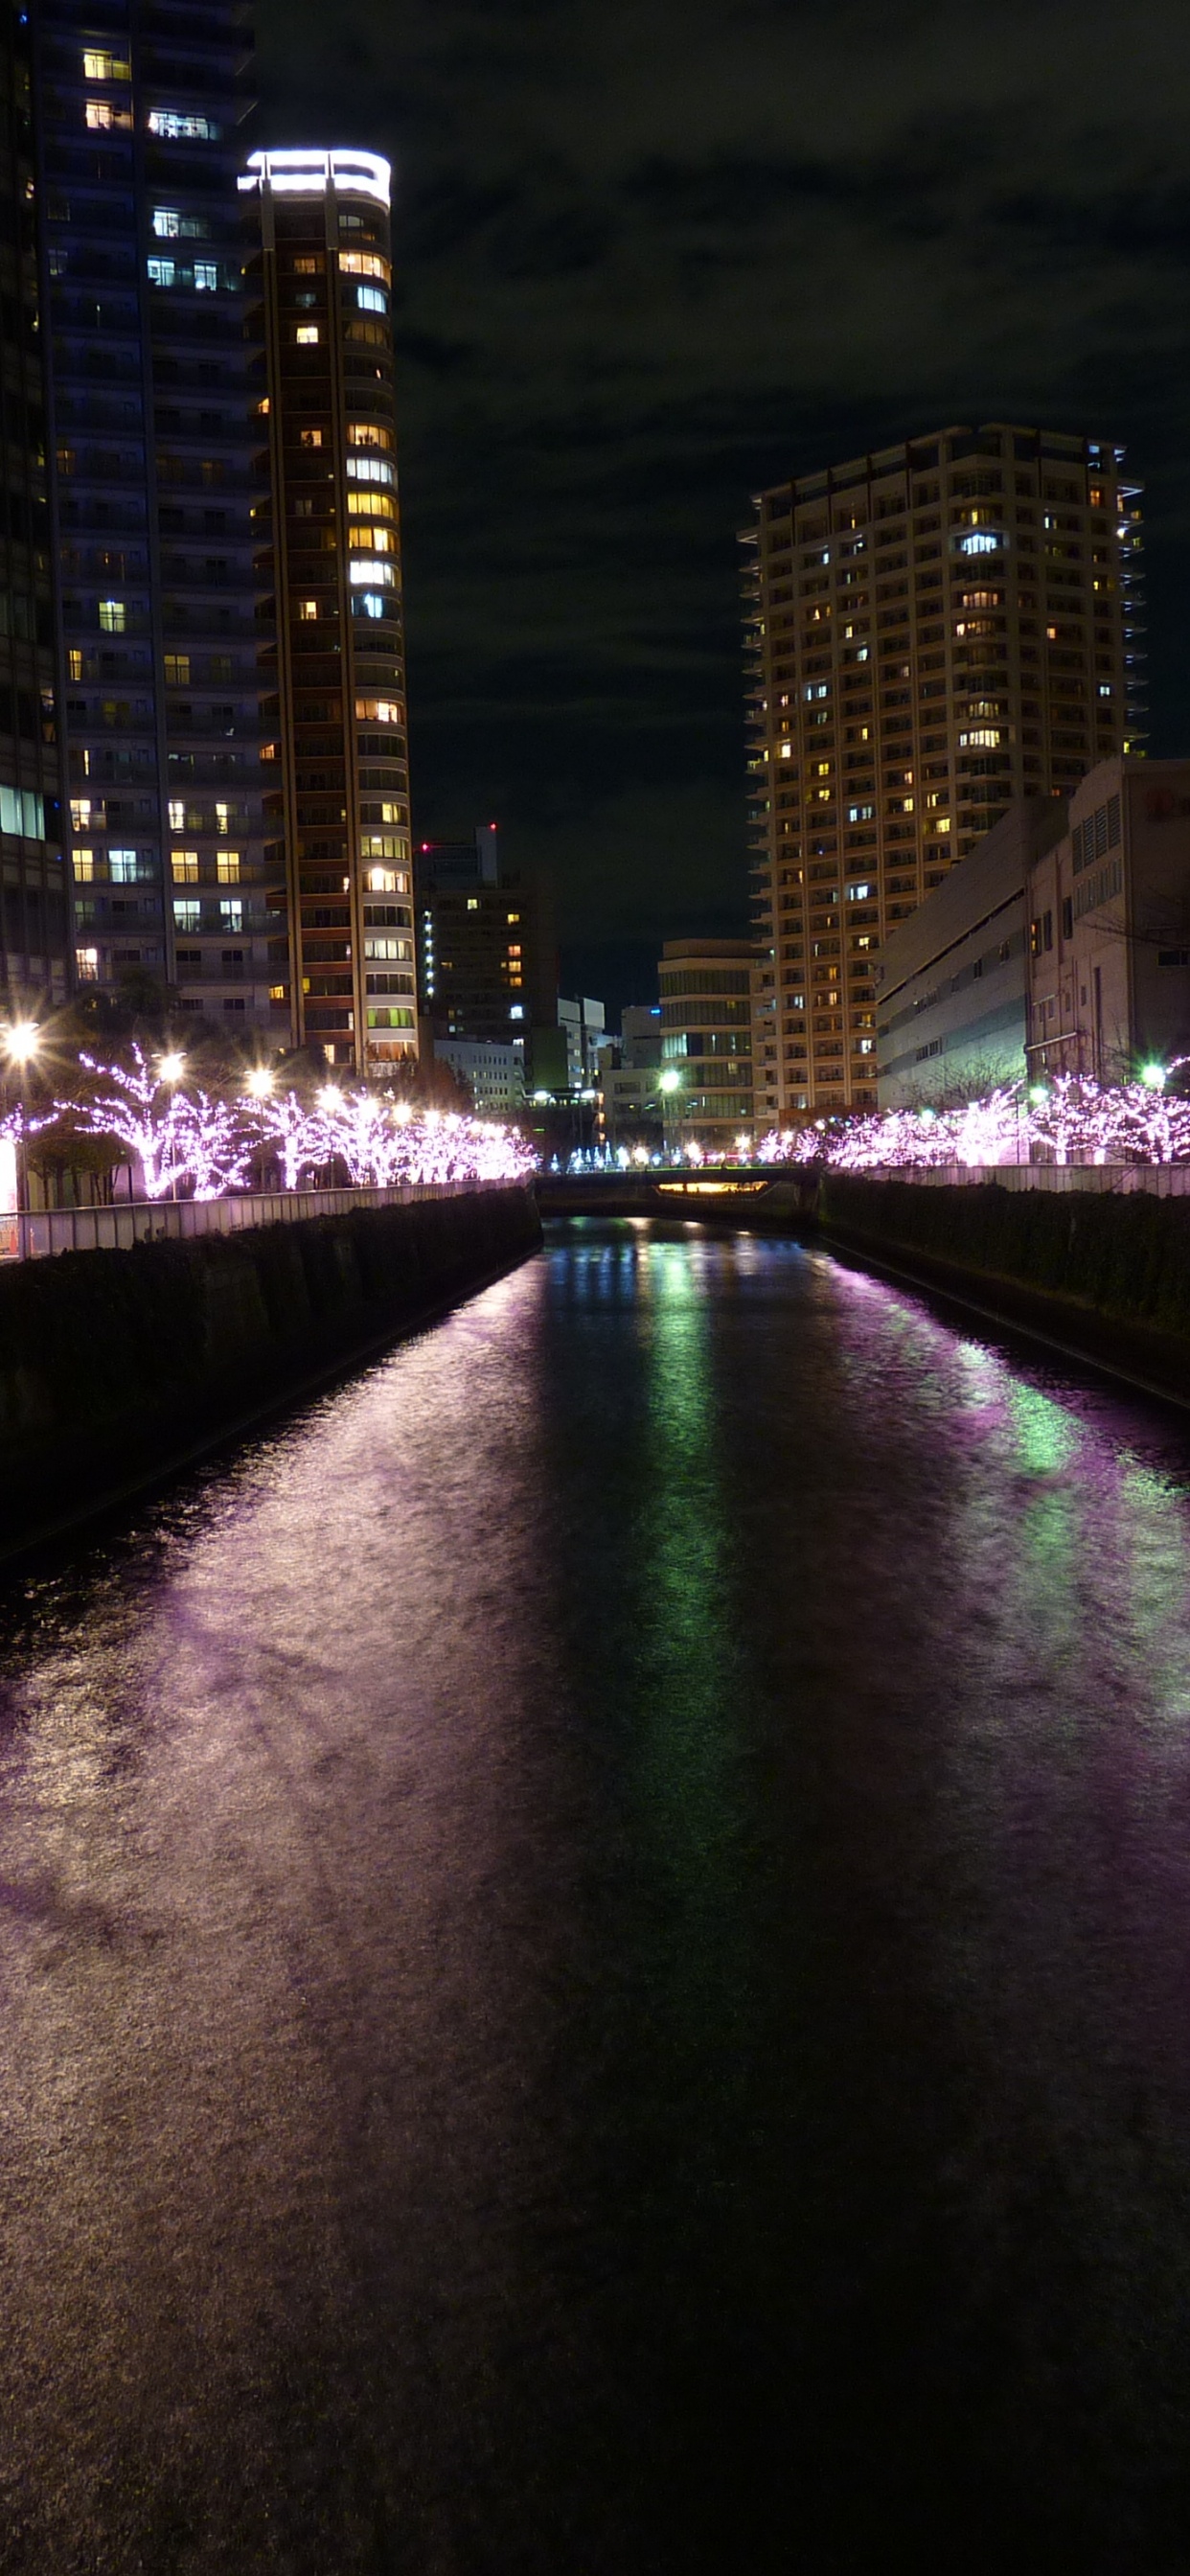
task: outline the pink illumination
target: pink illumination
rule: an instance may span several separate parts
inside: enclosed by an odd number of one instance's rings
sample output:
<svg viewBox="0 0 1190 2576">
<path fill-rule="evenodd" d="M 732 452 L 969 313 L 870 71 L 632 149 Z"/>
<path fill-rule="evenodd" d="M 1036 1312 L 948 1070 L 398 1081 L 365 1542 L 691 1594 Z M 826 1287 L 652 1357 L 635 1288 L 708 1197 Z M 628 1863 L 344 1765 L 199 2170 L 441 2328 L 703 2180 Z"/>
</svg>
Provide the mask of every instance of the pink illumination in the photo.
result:
<svg viewBox="0 0 1190 2576">
<path fill-rule="evenodd" d="M 946 1166 L 987 1169 L 1019 1161 L 1050 1160 L 1057 1164 L 1155 1164 L 1190 1161 L 1190 1100 L 1137 1083 L 1108 1088 L 1085 1076 L 1060 1075 L 1034 1092 L 1022 1086 L 1000 1088 L 977 1100 L 948 1107 L 888 1111 L 830 1126 L 824 1124 L 765 1136 L 756 1150 L 759 1162 L 817 1164 L 843 1170 L 891 1171 Z"/>
</svg>

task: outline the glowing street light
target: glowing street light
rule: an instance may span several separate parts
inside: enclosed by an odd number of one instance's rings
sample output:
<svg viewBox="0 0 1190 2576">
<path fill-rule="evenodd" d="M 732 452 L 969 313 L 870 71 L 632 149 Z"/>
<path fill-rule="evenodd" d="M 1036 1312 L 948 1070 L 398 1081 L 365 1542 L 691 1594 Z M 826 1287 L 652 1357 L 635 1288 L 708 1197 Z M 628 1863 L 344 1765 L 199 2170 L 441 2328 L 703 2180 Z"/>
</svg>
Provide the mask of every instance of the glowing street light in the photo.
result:
<svg viewBox="0 0 1190 2576">
<path fill-rule="evenodd" d="M 681 1082 L 681 1076 L 677 1070 L 671 1067 L 662 1071 L 659 1080 L 659 1088 L 663 1093 L 672 1094 L 679 1090 Z"/>
<path fill-rule="evenodd" d="M 259 1100 L 268 1099 L 273 1092 L 275 1084 L 275 1076 L 268 1066 L 255 1066 L 247 1074 L 245 1087 L 250 1097 Z"/>
<path fill-rule="evenodd" d="M 182 1080 L 186 1067 L 186 1056 L 180 1051 L 175 1049 L 166 1052 L 159 1061 L 159 1074 L 162 1081 L 170 1085 L 175 1085 Z"/>
<path fill-rule="evenodd" d="M 1154 1092 L 1164 1091 L 1167 1077 L 1165 1068 L 1156 1061 L 1145 1064 L 1141 1069 L 1140 1078 L 1143 1085 Z"/>
<path fill-rule="evenodd" d="M 331 1084 L 323 1087 L 318 1094 L 318 1103 L 325 1113 L 332 1115 L 342 1114 L 344 1107 L 343 1095 L 337 1086 Z"/>
<path fill-rule="evenodd" d="M 7 1024 L 2 1034 L 5 1053 L 12 1062 L 23 1068 L 37 1057 L 41 1041 L 41 1031 L 38 1023 L 27 1018 Z"/>
</svg>

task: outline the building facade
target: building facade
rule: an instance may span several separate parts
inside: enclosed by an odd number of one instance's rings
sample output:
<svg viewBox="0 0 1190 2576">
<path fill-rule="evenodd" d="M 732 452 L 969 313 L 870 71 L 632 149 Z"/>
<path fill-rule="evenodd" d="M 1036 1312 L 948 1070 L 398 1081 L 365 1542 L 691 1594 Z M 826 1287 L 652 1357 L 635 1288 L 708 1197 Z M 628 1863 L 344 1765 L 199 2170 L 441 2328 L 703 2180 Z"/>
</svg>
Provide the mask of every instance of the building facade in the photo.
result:
<svg viewBox="0 0 1190 2576">
<path fill-rule="evenodd" d="M 240 186 L 260 228 L 248 281 L 260 294 L 265 371 L 258 399 L 259 429 L 268 438 L 269 498 L 258 504 L 259 577 L 268 594 L 275 653 L 265 750 L 270 829 L 286 865 L 272 902 L 272 986 L 292 1044 L 318 1046 L 331 1064 L 380 1075 L 417 1060 L 417 1026 L 392 328 L 388 163 L 369 152 L 291 149 L 253 154 Z"/>
<path fill-rule="evenodd" d="M 434 1041 L 434 1060 L 444 1064 L 469 1088 L 476 1115 L 506 1119 L 515 1117 L 524 1106 L 525 1094 L 523 1056 L 512 1044 L 447 1038 Z"/>
<path fill-rule="evenodd" d="M 753 953 L 749 941 L 686 939 L 665 943 L 659 966 L 661 1025 L 661 1064 L 658 1082 L 663 1101 L 667 1142 L 677 1146 L 696 1142 L 710 1153 L 735 1151 L 739 1136 L 750 1133 L 754 1116 L 752 1036 Z"/>
<path fill-rule="evenodd" d="M 794 481 L 758 496 L 745 606 L 751 726 L 749 773 L 758 956 L 756 1034 L 758 1123 L 877 1103 L 874 960 L 884 939 L 974 846 L 1015 795 L 1067 796 L 1096 761 L 1137 746 L 1139 488 L 1124 476 L 1122 451 L 1108 443 L 996 423 L 977 430 L 953 428 Z"/>
<path fill-rule="evenodd" d="M 171 0 L 31 0 L 47 388 L 50 511 L 57 582 L 58 703 L 69 810 L 76 971 L 80 982 L 137 994 L 174 987 L 184 1008 L 230 1026 L 272 1026 L 266 898 L 278 861 L 265 847 L 252 511 L 255 494 L 242 231 L 237 195 L 252 41 L 235 0 L 208 0 L 200 11 Z"/>
<path fill-rule="evenodd" d="M 956 1101 L 1023 1079 L 1026 1068 L 1029 881 L 1034 861 L 1066 830 L 1067 810 L 1062 799 L 1019 798 L 908 919 L 891 930 L 876 960 L 878 1106 L 883 1110 Z"/>
<path fill-rule="evenodd" d="M 0 857 L 3 887 L 0 914 L 0 1006 L 16 1019 L 66 1001 L 69 985 L 69 903 L 64 854 L 60 737 L 48 499 L 42 313 L 35 238 L 35 185 L 31 54 L 27 17 L 6 0 L 0 10 L 0 432 L 3 438 L 4 507 L 0 530 Z"/>
<path fill-rule="evenodd" d="M 1102 764 L 1081 782 L 1071 801 L 1067 833 L 1032 867 L 1027 894 L 1027 1062 L 1031 1082 L 1062 1072 L 1082 1073 L 1108 1084 L 1134 1079 L 1146 1064 L 1168 1065 L 1190 1056 L 1190 761 L 1138 762 L 1118 760 Z"/>
<path fill-rule="evenodd" d="M 531 1083 L 534 1032 L 557 1028 L 557 956 L 552 903 L 546 883 L 534 872 L 504 868 L 495 825 L 478 827 L 472 841 L 455 843 L 418 842 L 415 858 L 417 937 L 423 1007 L 436 1039 L 460 1039 L 515 1045 L 524 1066 L 526 1085 Z"/>
</svg>

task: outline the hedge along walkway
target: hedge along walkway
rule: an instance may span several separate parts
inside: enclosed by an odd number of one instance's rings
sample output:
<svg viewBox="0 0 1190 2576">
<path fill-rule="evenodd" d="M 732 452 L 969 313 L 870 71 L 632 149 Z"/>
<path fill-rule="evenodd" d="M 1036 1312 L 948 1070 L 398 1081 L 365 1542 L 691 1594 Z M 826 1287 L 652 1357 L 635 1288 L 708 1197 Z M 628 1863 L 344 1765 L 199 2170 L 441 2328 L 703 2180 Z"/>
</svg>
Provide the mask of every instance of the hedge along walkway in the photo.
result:
<svg viewBox="0 0 1190 2576">
<path fill-rule="evenodd" d="M 989 1184 L 942 1188 L 828 1172 L 819 1186 L 818 1217 L 823 1230 L 994 1318 L 1041 1335 L 1063 1349 L 1159 1393 L 1190 1402 L 1190 1199 L 1129 1194 L 1013 1192 Z"/>
</svg>

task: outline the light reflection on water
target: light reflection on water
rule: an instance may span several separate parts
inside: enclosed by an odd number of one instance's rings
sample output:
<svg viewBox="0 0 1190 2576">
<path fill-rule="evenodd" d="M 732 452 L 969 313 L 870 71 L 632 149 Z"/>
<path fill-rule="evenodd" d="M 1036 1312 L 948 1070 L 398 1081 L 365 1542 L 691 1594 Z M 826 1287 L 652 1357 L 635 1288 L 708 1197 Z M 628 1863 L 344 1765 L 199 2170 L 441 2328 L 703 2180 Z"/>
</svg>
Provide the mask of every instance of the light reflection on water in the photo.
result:
<svg viewBox="0 0 1190 2576">
<path fill-rule="evenodd" d="M 931 2564 L 1173 2570 L 1188 2554 L 1190 1870 L 1190 1440 L 1176 1419 L 975 1339 L 898 1290 L 794 1244 L 593 1221 L 557 1230 L 538 1261 L 8 1605 L 0 1760 L 0 1990 L 5 2568 L 521 2571 L 881 2565 L 893 2532 Z"/>
</svg>

